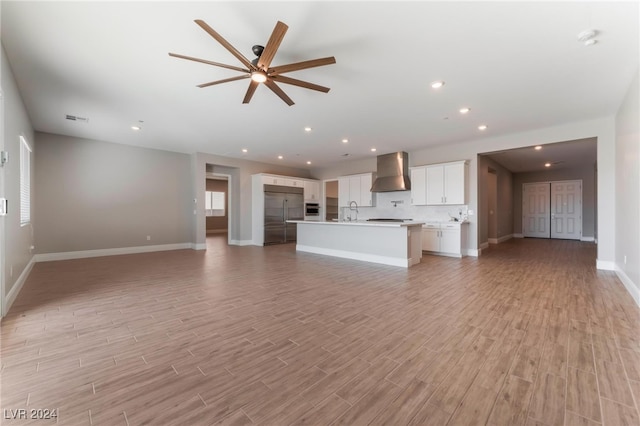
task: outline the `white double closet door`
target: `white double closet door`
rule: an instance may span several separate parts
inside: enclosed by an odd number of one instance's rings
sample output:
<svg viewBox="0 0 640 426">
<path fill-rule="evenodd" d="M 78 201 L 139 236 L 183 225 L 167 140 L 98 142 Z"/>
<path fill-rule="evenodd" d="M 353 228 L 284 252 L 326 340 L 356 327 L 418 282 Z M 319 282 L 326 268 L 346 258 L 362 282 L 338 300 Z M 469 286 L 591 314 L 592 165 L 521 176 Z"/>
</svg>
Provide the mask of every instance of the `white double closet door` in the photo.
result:
<svg viewBox="0 0 640 426">
<path fill-rule="evenodd" d="M 563 181 L 523 184 L 523 236 L 527 237 L 580 240 L 582 236 L 582 180 Z"/>
</svg>

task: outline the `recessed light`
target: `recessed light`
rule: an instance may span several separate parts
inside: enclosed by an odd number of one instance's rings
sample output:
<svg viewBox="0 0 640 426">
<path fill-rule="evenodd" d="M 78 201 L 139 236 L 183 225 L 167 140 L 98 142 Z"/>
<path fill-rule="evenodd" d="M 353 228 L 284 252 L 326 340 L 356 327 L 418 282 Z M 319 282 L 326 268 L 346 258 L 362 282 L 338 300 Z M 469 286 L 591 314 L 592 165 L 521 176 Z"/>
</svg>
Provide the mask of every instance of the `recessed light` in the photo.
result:
<svg viewBox="0 0 640 426">
<path fill-rule="evenodd" d="M 281 155 L 280 154 L 277 158 L 281 160 L 283 159 L 283 156 Z"/>
<path fill-rule="evenodd" d="M 243 153 L 247 153 L 248 151 L 248 149 L 244 148 L 242 150 Z"/>
<path fill-rule="evenodd" d="M 310 127 L 305 127 L 304 130 L 306 132 L 311 132 L 312 130 L 312 128 Z"/>
<path fill-rule="evenodd" d="M 371 148 L 371 152 L 375 152 L 378 150 L 375 148 Z"/>
<path fill-rule="evenodd" d="M 342 139 L 342 143 L 348 143 L 348 139 L 344 138 L 346 139 Z"/>
<path fill-rule="evenodd" d="M 459 111 L 461 114 L 465 114 L 469 112 L 470 110 L 470 108 L 466 107 L 464 107 L 459 110 Z"/>
<path fill-rule="evenodd" d="M 431 83 L 431 87 L 434 89 L 437 89 L 442 87 L 445 83 L 444 81 L 435 81 Z"/>
<path fill-rule="evenodd" d="M 132 125 L 131 128 L 132 130 L 137 131 L 141 130 L 141 127 L 137 125 Z"/>
<path fill-rule="evenodd" d="M 486 130 L 488 127 L 488 126 L 483 124 L 483 125 L 478 126 L 478 129 L 482 131 Z"/>
<path fill-rule="evenodd" d="M 533 148 L 536 150 L 541 150 L 542 148 L 542 146 L 538 145 Z"/>
<path fill-rule="evenodd" d="M 543 165 L 546 167 L 551 167 L 551 163 L 548 162 Z"/>
<path fill-rule="evenodd" d="M 307 161 L 306 163 L 307 165 L 311 165 L 312 164 L 311 161 Z"/>
</svg>

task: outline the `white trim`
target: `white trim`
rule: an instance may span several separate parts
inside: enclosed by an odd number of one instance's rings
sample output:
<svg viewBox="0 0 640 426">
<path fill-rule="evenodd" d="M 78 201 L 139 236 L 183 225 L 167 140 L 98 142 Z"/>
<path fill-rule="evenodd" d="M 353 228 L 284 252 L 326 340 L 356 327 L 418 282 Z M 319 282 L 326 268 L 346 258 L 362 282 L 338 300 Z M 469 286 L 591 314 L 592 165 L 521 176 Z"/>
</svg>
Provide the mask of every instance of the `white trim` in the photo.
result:
<svg viewBox="0 0 640 426">
<path fill-rule="evenodd" d="M 35 262 L 66 260 L 116 255 L 131 254 L 150 252 L 189 249 L 194 248 L 192 243 L 179 243 L 177 244 L 155 245 L 131 247 L 77 251 L 70 252 L 48 253 L 34 255 Z"/>
<path fill-rule="evenodd" d="M 393 258 L 394 257 L 383 256 L 353 252 L 341 250 L 322 248 L 311 246 L 301 245 L 297 244 L 296 247 L 296 251 L 306 252 L 311 253 L 330 256 L 362 261 L 407 268 L 411 265 L 412 259 Z"/>
<path fill-rule="evenodd" d="M 196 250 L 206 250 L 206 243 L 199 243 L 201 244 L 195 243 L 191 243 L 190 246 L 191 249 Z"/>
<path fill-rule="evenodd" d="M 479 257 L 481 255 L 482 249 L 466 249 L 465 252 L 467 256 L 475 257 Z"/>
<path fill-rule="evenodd" d="M 516 233 L 512 234 L 513 238 L 524 238 L 524 235 L 520 233 Z"/>
<path fill-rule="evenodd" d="M 616 266 L 615 271 L 616 274 L 627 290 L 630 294 L 635 303 L 640 307 L 640 290 L 626 274 L 623 270 Z"/>
<path fill-rule="evenodd" d="M 587 242 L 595 242 L 595 238 L 593 237 L 581 237 L 580 241 Z"/>
<path fill-rule="evenodd" d="M 484 242 L 480 244 L 480 250 L 487 249 L 489 248 L 489 242 Z"/>
<path fill-rule="evenodd" d="M 615 263 L 612 261 L 608 261 L 596 260 L 596 268 L 600 270 L 606 270 L 615 271 L 616 269 Z"/>
<path fill-rule="evenodd" d="M 230 240 L 229 243 L 230 245 L 245 246 L 251 245 L 255 245 L 253 241 L 254 240 Z M 262 244 L 259 245 L 262 246 Z"/>
<path fill-rule="evenodd" d="M 36 261 L 34 255 L 16 281 L 7 295 L 4 301 L 5 304 L 2 311 L 5 316 L 9 311 L 13 303 L 17 297 L 28 277 Z"/>
</svg>

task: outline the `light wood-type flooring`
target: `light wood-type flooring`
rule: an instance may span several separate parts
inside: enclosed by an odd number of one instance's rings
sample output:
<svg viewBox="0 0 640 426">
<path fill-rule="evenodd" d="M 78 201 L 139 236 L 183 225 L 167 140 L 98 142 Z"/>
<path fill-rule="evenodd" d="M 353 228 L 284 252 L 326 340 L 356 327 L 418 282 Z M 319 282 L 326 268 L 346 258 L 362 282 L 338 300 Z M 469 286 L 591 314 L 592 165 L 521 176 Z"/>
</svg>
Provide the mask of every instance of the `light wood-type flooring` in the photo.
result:
<svg viewBox="0 0 640 426">
<path fill-rule="evenodd" d="M 68 425 L 495 425 L 640 425 L 640 311 L 613 272 L 595 270 L 596 249 L 594 243 L 526 239 L 512 240 L 491 248 L 479 258 L 457 259 L 425 255 L 420 265 L 406 269 L 295 252 L 295 246 L 243 247 L 226 246 L 226 236 L 208 237 L 208 251 L 185 250 L 41 263 L 35 265 L 18 299 L 2 324 L 1 372 L 3 424 L 51 424 L 56 420 L 7 420 L 20 410 L 57 409 L 57 423 Z"/>
</svg>

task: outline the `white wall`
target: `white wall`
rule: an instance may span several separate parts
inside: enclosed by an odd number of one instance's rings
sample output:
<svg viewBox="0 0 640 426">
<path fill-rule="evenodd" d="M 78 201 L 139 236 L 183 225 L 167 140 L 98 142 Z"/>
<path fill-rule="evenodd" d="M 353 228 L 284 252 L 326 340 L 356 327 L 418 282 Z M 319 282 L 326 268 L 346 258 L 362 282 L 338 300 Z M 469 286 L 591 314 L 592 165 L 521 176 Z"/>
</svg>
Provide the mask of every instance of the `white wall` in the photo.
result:
<svg viewBox="0 0 640 426">
<path fill-rule="evenodd" d="M 640 96 L 640 71 L 631 85 L 627 94 L 618 111 L 615 121 L 616 139 L 615 143 L 616 149 L 615 163 L 616 167 L 616 186 L 615 190 L 616 222 L 615 232 L 616 242 L 615 268 L 619 276 L 635 299 L 636 303 L 640 306 L 640 126 L 639 122 L 640 112 L 639 102 Z"/>
<path fill-rule="evenodd" d="M 598 161 L 598 267 L 605 269 L 613 269 L 615 253 L 615 130 L 614 116 L 569 123 L 556 126 L 502 136 L 487 137 L 457 144 L 440 145 L 415 151 L 409 153 L 410 166 L 415 166 L 460 160 L 469 160 L 469 209 L 476 213 L 478 209 L 478 154 L 515 148 L 593 137 L 597 137 Z M 329 179 L 344 175 L 371 171 L 375 171 L 376 165 L 375 157 L 370 159 L 339 163 L 334 167 L 312 169 L 312 176 L 319 179 Z M 478 216 L 470 216 L 469 244 L 471 251 L 479 248 Z"/>
<path fill-rule="evenodd" d="M 2 299 L 4 304 L 1 314 L 5 315 L 7 309 L 17 294 L 31 267 L 33 255 L 30 249 L 33 243 L 33 225 L 37 223 L 32 213 L 32 225 L 20 226 L 20 145 L 19 136 L 24 136 L 30 144 L 35 156 L 37 152 L 32 126 L 28 114 L 16 85 L 12 71 L 6 57 L 4 48 L 2 48 L 0 61 L 1 85 L 4 105 L 3 128 L 4 150 L 9 153 L 9 162 L 3 167 L 4 181 L 4 193 L 0 196 L 8 199 L 9 207 L 7 216 L 0 218 L 4 223 L 4 242 L 2 240 L 5 264 L 1 272 L 4 285 L 4 293 Z M 32 207 L 35 207 L 34 195 L 39 189 L 34 185 L 32 177 Z M 32 176 L 35 168 L 32 166 Z"/>
</svg>

